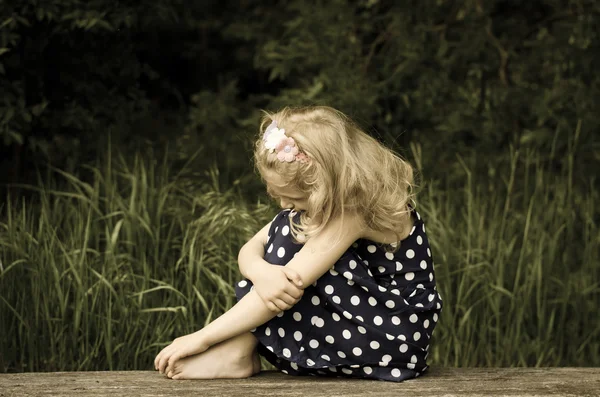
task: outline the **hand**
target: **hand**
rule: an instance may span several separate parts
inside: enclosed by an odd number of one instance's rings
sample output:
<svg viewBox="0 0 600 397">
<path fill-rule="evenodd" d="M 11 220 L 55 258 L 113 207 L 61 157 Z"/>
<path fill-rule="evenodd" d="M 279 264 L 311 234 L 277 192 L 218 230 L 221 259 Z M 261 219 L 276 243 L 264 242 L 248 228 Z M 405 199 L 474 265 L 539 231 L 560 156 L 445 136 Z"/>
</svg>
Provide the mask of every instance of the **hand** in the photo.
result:
<svg viewBox="0 0 600 397">
<path fill-rule="evenodd" d="M 174 367 L 174 365 L 179 359 L 206 351 L 211 346 L 204 342 L 198 331 L 197 332 L 176 338 L 172 343 L 164 348 L 156 357 L 154 361 L 155 369 L 159 371 L 162 374 L 168 374 Z"/>
<path fill-rule="evenodd" d="M 298 302 L 302 296 L 304 291 L 300 288 L 303 284 L 299 274 L 294 270 L 284 266 L 272 265 L 265 262 L 265 265 L 260 267 L 256 272 L 252 280 L 256 291 L 266 305 L 268 309 L 274 312 L 278 312 L 289 309 Z"/>
</svg>

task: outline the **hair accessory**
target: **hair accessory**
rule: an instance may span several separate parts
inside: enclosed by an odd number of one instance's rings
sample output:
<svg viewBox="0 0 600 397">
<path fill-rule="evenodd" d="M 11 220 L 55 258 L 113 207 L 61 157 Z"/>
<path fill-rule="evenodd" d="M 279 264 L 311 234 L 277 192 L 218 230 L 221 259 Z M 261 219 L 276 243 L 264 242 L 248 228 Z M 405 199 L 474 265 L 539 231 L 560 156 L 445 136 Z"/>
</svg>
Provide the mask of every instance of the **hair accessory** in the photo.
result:
<svg viewBox="0 0 600 397">
<path fill-rule="evenodd" d="M 274 119 L 269 126 L 265 130 L 263 137 L 264 147 L 271 153 L 277 152 L 277 157 L 280 162 L 292 162 L 296 160 L 300 161 L 301 163 L 305 163 L 309 161 L 309 157 L 304 153 L 300 153 L 294 139 L 285 135 L 285 130 L 278 128 L 277 123 Z"/>
</svg>

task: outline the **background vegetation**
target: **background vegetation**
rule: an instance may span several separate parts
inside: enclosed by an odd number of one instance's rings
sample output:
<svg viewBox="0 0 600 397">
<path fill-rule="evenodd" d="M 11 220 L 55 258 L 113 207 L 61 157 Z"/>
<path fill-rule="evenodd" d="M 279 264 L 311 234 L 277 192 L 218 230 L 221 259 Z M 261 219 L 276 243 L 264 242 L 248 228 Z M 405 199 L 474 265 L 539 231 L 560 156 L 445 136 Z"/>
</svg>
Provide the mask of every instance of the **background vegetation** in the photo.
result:
<svg viewBox="0 0 600 397">
<path fill-rule="evenodd" d="M 233 283 L 238 279 L 236 251 L 277 210 L 267 200 L 251 167 L 250 148 L 261 108 L 274 109 L 287 104 L 329 104 L 351 115 L 370 133 L 409 159 L 420 174 L 419 207 L 426 220 L 445 308 L 435 332 L 429 363 L 433 365 L 476 366 L 600 366 L 600 218 L 597 170 L 599 165 L 600 45 L 600 4 L 592 0 L 432 0 L 395 2 L 379 0 L 279 1 L 268 7 L 260 2 L 159 0 L 147 3 L 123 0 L 7 0 L 0 3 L 0 328 L 0 372 L 150 368 L 155 353 L 174 337 L 197 329 L 234 304 Z"/>
</svg>

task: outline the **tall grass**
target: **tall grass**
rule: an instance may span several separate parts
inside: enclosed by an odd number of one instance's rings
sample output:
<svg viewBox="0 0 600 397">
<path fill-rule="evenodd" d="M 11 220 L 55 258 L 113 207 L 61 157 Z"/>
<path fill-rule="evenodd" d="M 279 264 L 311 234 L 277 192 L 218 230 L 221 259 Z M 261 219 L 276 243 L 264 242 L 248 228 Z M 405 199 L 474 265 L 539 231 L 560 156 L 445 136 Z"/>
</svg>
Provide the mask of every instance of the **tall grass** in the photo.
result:
<svg viewBox="0 0 600 397">
<path fill-rule="evenodd" d="M 56 170 L 33 188 L 30 199 L 8 200 L 0 214 L 0 371 L 26 371 L 148 369 L 157 350 L 174 337 L 200 328 L 234 304 L 233 284 L 238 277 L 236 258 L 239 247 L 274 215 L 266 206 L 244 196 L 238 184 L 224 189 L 219 185 L 217 170 L 198 176 L 195 183 L 173 171 L 169 161 L 157 165 L 151 156 L 113 159 L 109 156 L 99 166 L 87 168 L 89 175 L 81 178 Z M 442 179 L 428 183 L 418 199 L 433 249 L 438 283 L 445 305 L 431 347 L 430 364 L 460 366 L 513 366 L 600 365 L 599 267 L 598 194 L 591 179 L 585 183 L 575 180 L 572 161 L 558 173 L 548 169 L 542 154 L 512 151 L 505 166 L 489 164 L 488 173 L 474 172 L 477 156 L 458 157 L 464 184 L 456 187 Z"/>
<path fill-rule="evenodd" d="M 0 223 L 0 313 L 0 371 L 41 371 L 148 368 L 159 348 L 179 335 L 197 330 L 234 304 L 233 282 L 237 277 L 237 249 L 271 217 L 261 205 L 248 207 L 235 187 L 225 190 L 220 189 L 216 170 L 203 175 L 203 184 L 196 185 L 170 171 L 170 163 L 156 164 L 148 155 L 145 160 L 137 155 L 131 162 L 119 157 L 116 161 L 109 156 L 104 165 L 89 168 L 88 182 L 57 170 L 36 188 L 32 200 L 7 201 Z"/>
</svg>

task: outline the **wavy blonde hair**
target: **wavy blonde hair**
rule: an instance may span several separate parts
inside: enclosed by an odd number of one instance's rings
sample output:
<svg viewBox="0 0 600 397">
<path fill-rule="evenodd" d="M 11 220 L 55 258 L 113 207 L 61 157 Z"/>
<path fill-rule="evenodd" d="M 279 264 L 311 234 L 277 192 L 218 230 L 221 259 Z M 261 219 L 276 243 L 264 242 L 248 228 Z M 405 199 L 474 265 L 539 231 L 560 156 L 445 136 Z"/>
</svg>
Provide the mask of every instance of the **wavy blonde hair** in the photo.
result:
<svg viewBox="0 0 600 397">
<path fill-rule="evenodd" d="M 343 113 L 327 106 L 287 107 L 275 113 L 264 112 L 254 150 L 255 165 L 263 180 L 267 183 L 266 171 L 276 172 L 288 186 L 307 194 L 308 209 L 301 214 L 299 223 L 291 225 L 292 236 L 298 241 L 298 235 L 302 234 L 305 240 L 319 233 L 329 220 L 339 216 L 343 220 L 346 212 L 354 212 L 359 215 L 362 227 L 379 232 L 391 232 L 400 240 L 399 232 L 410 219 L 409 203 L 414 203 L 413 184 L 413 170 L 409 163 L 363 131 Z M 285 129 L 285 134 L 294 139 L 300 151 L 305 153 L 310 159 L 309 163 L 279 161 L 275 154 L 266 150 L 262 139 L 264 131 L 274 119 L 279 127 Z M 391 251 L 397 250 L 399 245 L 391 244 Z"/>
</svg>

